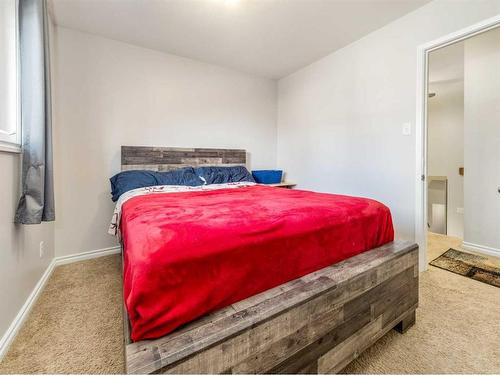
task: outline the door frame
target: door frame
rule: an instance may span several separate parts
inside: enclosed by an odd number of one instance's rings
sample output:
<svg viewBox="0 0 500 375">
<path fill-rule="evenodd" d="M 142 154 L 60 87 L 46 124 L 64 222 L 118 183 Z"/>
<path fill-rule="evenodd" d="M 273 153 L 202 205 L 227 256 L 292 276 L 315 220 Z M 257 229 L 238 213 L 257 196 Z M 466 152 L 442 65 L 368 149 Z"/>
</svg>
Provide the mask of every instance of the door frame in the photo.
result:
<svg viewBox="0 0 500 375">
<path fill-rule="evenodd" d="M 500 14 L 472 25 L 468 27 L 435 40 L 419 46 L 417 50 L 417 92 L 415 132 L 416 134 L 416 169 L 417 173 L 416 190 L 415 225 L 415 238 L 420 248 L 420 271 L 427 270 L 427 234 L 428 230 L 427 225 L 427 165 L 428 107 L 428 98 L 427 94 L 428 88 L 428 57 L 430 52 L 444 47 L 490 30 L 500 26 Z"/>
</svg>

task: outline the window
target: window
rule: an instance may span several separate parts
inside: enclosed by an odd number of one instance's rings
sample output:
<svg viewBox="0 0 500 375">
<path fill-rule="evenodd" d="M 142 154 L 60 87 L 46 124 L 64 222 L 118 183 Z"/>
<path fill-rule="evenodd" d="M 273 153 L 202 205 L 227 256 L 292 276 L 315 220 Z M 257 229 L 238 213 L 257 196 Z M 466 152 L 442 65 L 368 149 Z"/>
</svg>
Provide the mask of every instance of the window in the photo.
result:
<svg viewBox="0 0 500 375">
<path fill-rule="evenodd" d="M 0 150 L 7 151 L 19 151 L 19 146 L 21 141 L 20 120 L 18 104 L 18 76 L 17 21 L 17 0 L 0 0 Z"/>
</svg>

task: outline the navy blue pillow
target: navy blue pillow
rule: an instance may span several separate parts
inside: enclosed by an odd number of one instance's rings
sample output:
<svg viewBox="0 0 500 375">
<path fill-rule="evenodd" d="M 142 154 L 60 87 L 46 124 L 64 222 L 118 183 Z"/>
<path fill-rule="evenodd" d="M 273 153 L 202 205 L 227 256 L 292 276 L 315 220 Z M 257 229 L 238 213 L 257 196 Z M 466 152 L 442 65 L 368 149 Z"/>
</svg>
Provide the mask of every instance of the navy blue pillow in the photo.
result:
<svg viewBox="0 0 500 375">
<path fill-rule="evenodd" d="M 121 195 L 126 192 L 137 188 L 161 185 L 174 185 L 199 186 L 203 184 L 203 182 L 195 173 L 194 169 L 192 167 L 188 167 L 166 172 L 161 172 L 142 170 L 133 170 L 121 172 L 110 178 L 111 186 L 112 201 L 116 202 Z"/>
<path fill-rule="evenodd" d="M 158 185 L 172 185 L 195 186 L 199 186 L 203 184 L 203 182 L 196 174 L 194 168 L 190 167 L 186 167 L 166 172 L 157 172 Z"/>
<path fill-rule="evenodd" d="M 138 188 L 158 185 L 156 176 L 157 172 L 153 171 L 139 170 L 132 170 L 119 173 L 110 178 L 111 187 L 112 201 L 117 201 L 120 196 L 124 193 L 131 190 Z"/>
<path fill-rule="evenodd" d="M 215 166 L 211 167 L 199 167 L 194 169 L 197 175 L 205 180 L 207 184 L 215 184 L 235 182 L 255 182 L 254 178 L 248 170 L 244 166 L 218 167 Z"/>
</svg>

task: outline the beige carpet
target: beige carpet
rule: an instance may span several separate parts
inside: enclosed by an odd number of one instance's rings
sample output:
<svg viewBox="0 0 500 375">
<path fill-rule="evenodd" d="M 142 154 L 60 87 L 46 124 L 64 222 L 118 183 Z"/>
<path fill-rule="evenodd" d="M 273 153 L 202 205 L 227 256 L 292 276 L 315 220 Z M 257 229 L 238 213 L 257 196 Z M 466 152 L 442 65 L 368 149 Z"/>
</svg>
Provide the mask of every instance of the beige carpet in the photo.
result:
<svg viewBox="0 0 500 375">
<path fill-rule="evenodd" d="M 0 373 L 119 373 L 124 371 L 123 361 L 121 303 L 120 259 L 118 255 L 58 267 L 54 273 L 27 321 L 0 366 Z M 417 312 L 417 323 L 404 336 L 392 331 L 384 337 L 346 368 L 344 372 L 361 373 L 500 373 L 500 289 L 447 271 L 429 267 L 428 271 L 421 275 L 420 306 Z M 430 235 L 429 258 L 437 256 L 451 247 L 460 245 L 460 240 L 449 238 L 445 236 Z"/>
<path fill-rule="evenodd" d="M 444 270 L 429 266 L 428 270 L 420 275 L 420 299 L 416 324 L 403 335 L 391 331 L 346 368 L 343 372 L 350 373 L 494 373 L 500 374 L 500 289 Z M 461 240 L 455 238 L 429 233 L 428 250 L 428 260 L 434 259 L 451 247 L 460 248 Z"/>
<path fill-rule="evenodd" d="M 9 351 L 0 364 L 0 372 L 5 373 L 120 373 L 124 371 L 123 360 L 124 356 L 123 345 L 121 298 L 121 258 L 117 255 L 65 265 L 56 268 L 25 324 L 21 329 Z"/>
</svg>

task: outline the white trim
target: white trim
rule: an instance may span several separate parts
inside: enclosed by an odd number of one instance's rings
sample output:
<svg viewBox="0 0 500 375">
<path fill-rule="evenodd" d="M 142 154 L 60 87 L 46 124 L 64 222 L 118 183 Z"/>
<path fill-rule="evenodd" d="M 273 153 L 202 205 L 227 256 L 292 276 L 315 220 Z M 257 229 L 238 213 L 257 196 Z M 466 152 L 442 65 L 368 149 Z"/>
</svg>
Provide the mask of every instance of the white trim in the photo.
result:
<svg viewBox="0 0 500 375">
<path fill-rule="evenodd" d="M 16 128 L 10 130 L 10 126 L 6 128 L 0 129 L 0 151 L 7 152 L 20 152 L 21 138 L 21 120 L 20 91 L 20 53 L 19 42 L 20 38 L 19 33 L 19 20 L 18 18 L 19 0 L 12 0 L 12 5 L 14 13 L 14 45 L 15 59 L 13 68 L 14 72 L 14 76 L 8 78 L 15 80 L 15 88 L 14 119 L 11 119 Z M 10 125 L 10 123 L 4 124 L 2 126 Z M 13 147 L 17 145 L 17 149 Z"/>
<path fill-rule="evenodd" d="M 489 18 L 469 26 L 465 28 L 442 37 L 430 42 L 424 44 L 419 47 L 424 49 L 429 52 L 436 49 L 442 48 L 451 44 L 453 44 L 498 27 L 500 24 L 500 15 L 496 15 L 496 16 Z"/>
<path fill-rule="evenodd" d="M 0 152 L 19 153 L 21 153 L 22 150 L 20 146 L 16 144 L 9 143 L 2 141 L 0 141 Z"/>
<path fill-rule="evenodd" d="M 426 250 L 427 246 L 427 181 L 421 181 L 421 175 L 427 176 L 427 84 L 428 56 L 429 52 L 463 40 L 473 36 L 500 26 L 500 15 L 499 15 L 480 22 L 458 31 L 422 45 L 417 48 L 417 100 L 415 129 L 416 135 L 416 161 L 417 171 L 416 175 L 415 230 L 416 241 L 419 245 L 420 252 L 419 255 L 421 272 L 427 268 L 427 254 Z"/>
<path fill-rule="evenodd" d="M 22 140 L 22 122 L 21 89 L 21 59 L 20 36 L 19 11 L 19 0 L 16 0 L 16 64 L 16 143 L 19 147 L 19 152 L 21 152 Z"/>
<path fill-rule="evenodd" d="M 6 353 L 10 345 L 13 341 L 19 330 L 26 319 L 52 273 L 55 267 L 55 260 L 53 259 L 45 271 L 33 290 L 28 297 L 26 301 L 12 322 L 3 336 L 0 340 L 0 361 Z"/>
<path fill-rule="evenodd" d="M 71 255 L 56 257 L 52 260 L 45 271 L 33 290 L 5 333 L 0 339 L 0 361 L 8 350 L 19 330 L 29 314 L 37 299 L 43 290 L 55 267 L 62 265 L 84 260 L 120 253 L 120 246 L 116 246 Z"/>
<path fill-rule="evenodd" d="M 462 242 L 462 247 L 467 250 L 470 250 L 476 252 L 482 253 L 488 255 L 499 257 L 500 257 L 500 249 L 498 249 L 491 247 L 475 244 L 467 242 Z"/>
<path fill-rule="evenodd" d="M 427 110 L 427 101 L 425 97 L 427 90 L 427 71 L 428 67 L 427 60 L 427 55 L 423 49 L 419 48 L 417 54 L 417 92 L 416 103 L 417 113 L 415 126 L 416 142 L 416 181 L 415 218 L 415 239 L 419 246 L 419 269 L 421 272 L 427 270 L 427 230 L 426 226 L 427 208 L 426 200 L 427 196 L 425 187 L 427 183 L 422 177 L 427 175 L 426 166 L 426 149 L 427 145 L 426 140 L 427 136 L 426 131 L 427 127 L 420 124 L 426 124 Z"/>
<path fill-rule="evenodd" d="M 109 255 L 117 254 L 120 253 L 120 246 L 113 246 L 115 247 L 110 247 L 91 251 L 74 254 L 63 256 L 58 257 L 54 258 L 56 266 L 67 264 L 79 261 L 91 259 Z"/>
</svg>

